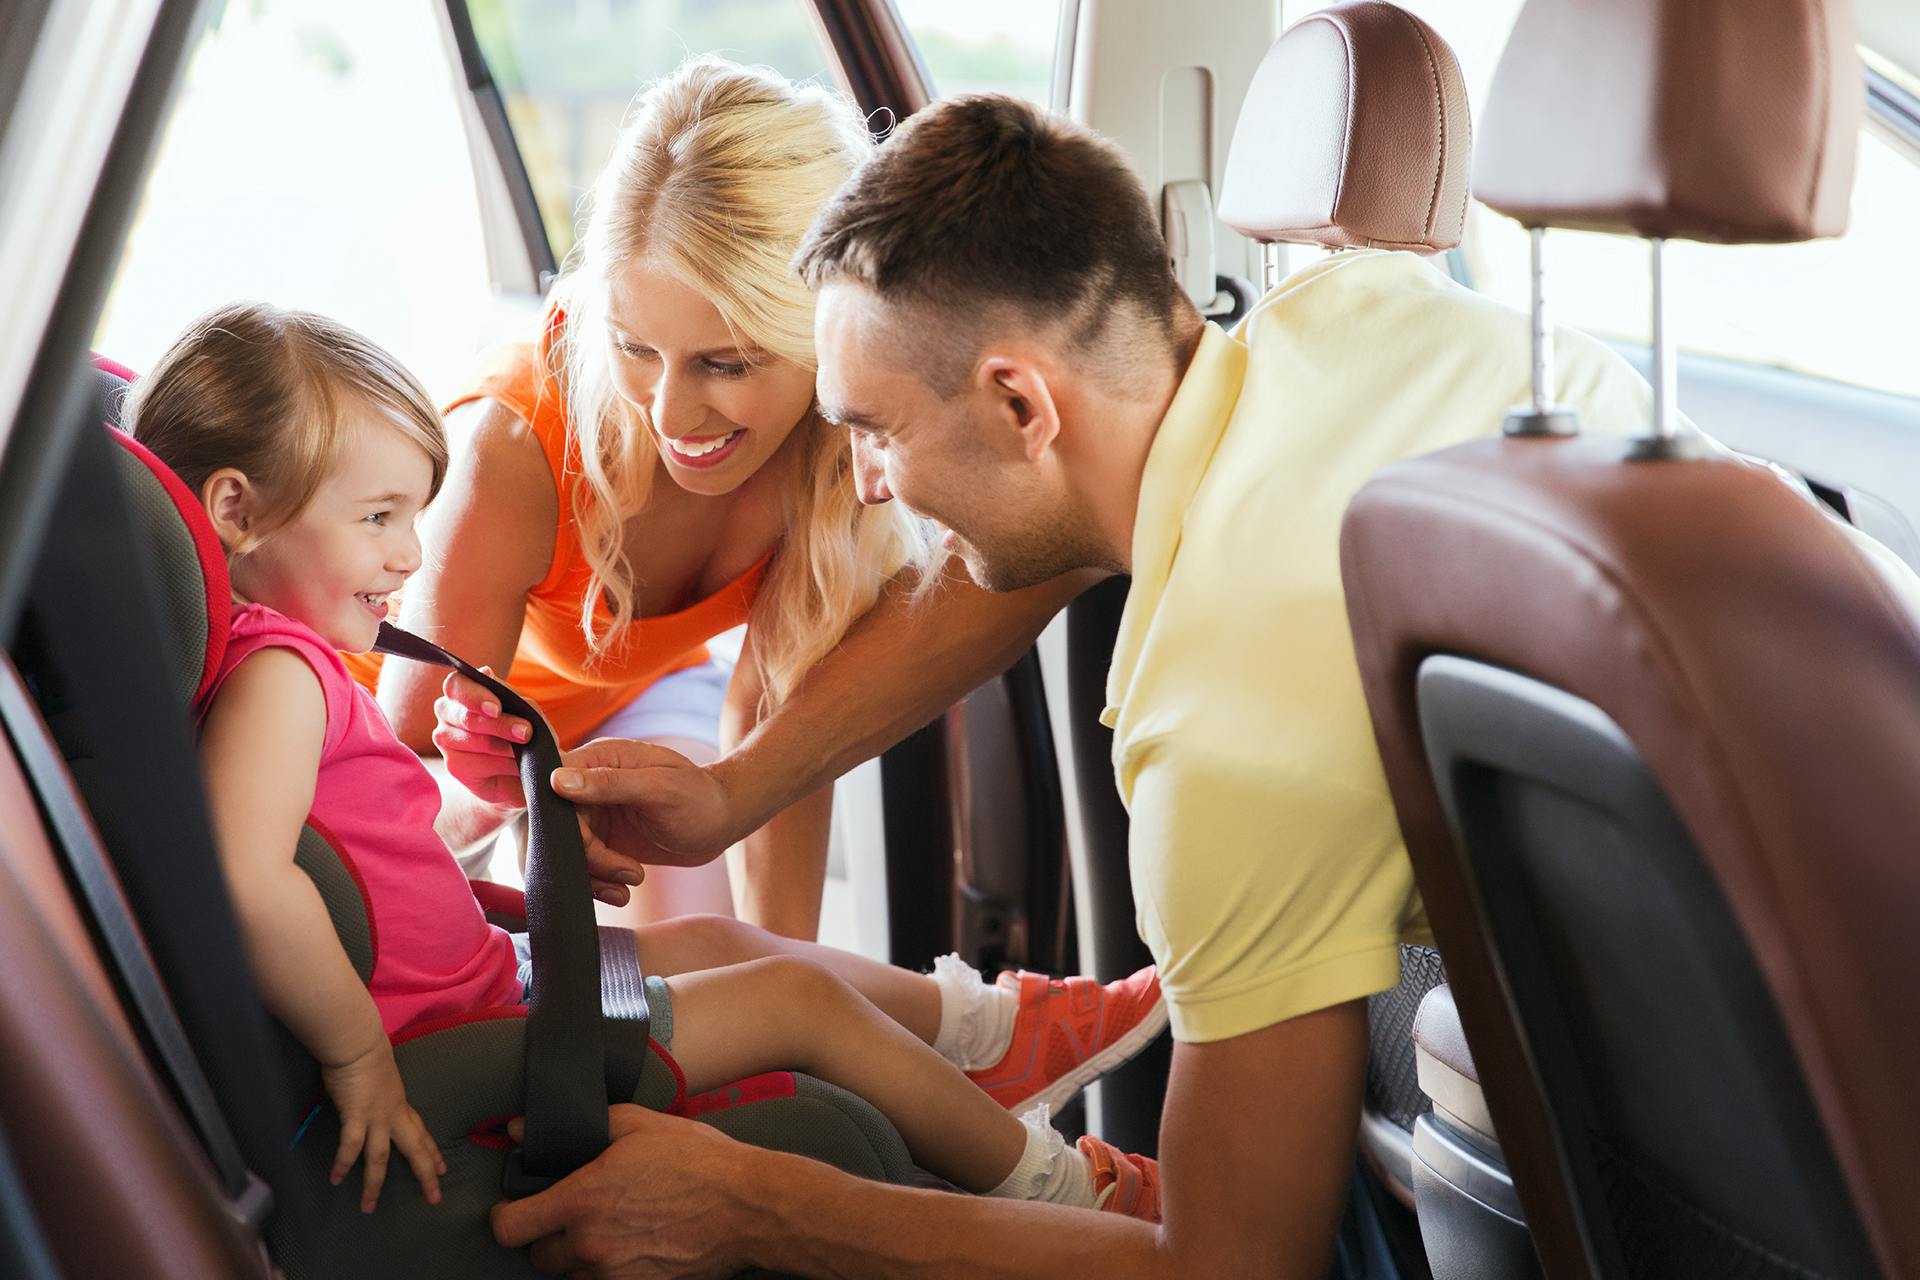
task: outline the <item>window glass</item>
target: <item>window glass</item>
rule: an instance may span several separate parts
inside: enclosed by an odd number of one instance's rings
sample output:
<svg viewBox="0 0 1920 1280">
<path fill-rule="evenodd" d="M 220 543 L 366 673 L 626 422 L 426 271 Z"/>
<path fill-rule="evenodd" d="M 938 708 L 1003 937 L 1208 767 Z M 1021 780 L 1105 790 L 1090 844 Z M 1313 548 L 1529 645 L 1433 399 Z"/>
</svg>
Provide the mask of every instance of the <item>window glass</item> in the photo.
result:
<svg viewBox="0 0 1920 1280">
<path fill-rule="evenodd" d="M 1920 217 L 1920 167 L 1870 127 L 1861 131 L 1849 229 L 1836 239 L 1780 246 L 1718 246 L 1672 241 L 1665 262 L 1670 318 L 1680 349 L 1791 369 L 1909 395 L 1920 395 L 1920 361 L 1913 357 L 1911 300 L 1920 296 L 1920 255 L 1911 250 L 1912 228 Z M 1644 342 L 1650 339 L 1649 249 L 1641 240 L 1589 233 L 1550 231 L 1547 237 L 1548 286 L 1557 321 L 1601 336 Z M 1520 6 L 1518 0 L 1399 0 L 1448 40 L 1461 64 L 1475 118 L 1479 118 L 1504 43 Z M 1528 237 L 1523 228 L 1474 201 L 1462 247 L 1473 285 L 1522 309 L 1528 305 Z M 1295 19 L 1315 6 L 1289 4 L 1288 16 Z"/>
<path fill-rule="evenodd" d="M 744 64 L 767 66 L 793 80 L 833 84 L 831 60 L 801 0 L 469 0 L 475 33 L 501 93 L 557 259 L 564 260 L 574 241 L 576 211 L 609 153 L 632 97 L 649 82 L 672 72 L 685 58 L 710 53 Z"/>
<path fill-rule="evenodd" d="M 1060 13 L 1059 0 L 974 0 L 962 5 L 948 0 L 895 0 L 896 7 L 913 39 L 938 97 L 980 92 L 1006 93 L 1048 106 Z"/>
<path fill-rule="evenodd" d="M 169 121 L 96 337 L 96 348 L 144 370 L 191 319 L 217 305 L 244 298 L 319 311 L 365 332 L 416 370 L 436 394 L 450 393 L 477 348 L 511 330 L 492 301 L 474 187 L 459 111 L 460 84 L 445 52 L 434 6 L 371 0 L 233 0 L 197 49 Z"/>
</svg>

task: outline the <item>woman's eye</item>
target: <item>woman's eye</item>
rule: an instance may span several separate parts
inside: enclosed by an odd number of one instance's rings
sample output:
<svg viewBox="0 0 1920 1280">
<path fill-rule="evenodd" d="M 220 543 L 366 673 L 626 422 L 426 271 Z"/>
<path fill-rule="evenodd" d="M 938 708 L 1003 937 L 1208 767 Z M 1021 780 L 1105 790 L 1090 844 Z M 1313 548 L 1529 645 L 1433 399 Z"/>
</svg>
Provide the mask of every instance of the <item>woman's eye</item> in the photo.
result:
<svg viewBox="0 0 1920 1280">
<path fill-rule="evenodd" d="M 649 357 L 654 354 L 651 349 L 642 345 L 616 338 L 613 344 L 617 351 L 625 357 L 637 359 Z"/>
<path fill-rule="evenodd" d="M 364 519 L 368 523 L 383 527 L 386 526 L 391 516 L 391 511 L 381 511 L 369 515 Z"/>
<path fill-rule="evenodd" d="M 744 362 L 734 363 L 719 362 L 710 360 L 704 362 L 709 372 L 716 377 L 730 379 L 743 377 L 750 371 L 750 366 Z"/>
</svg>

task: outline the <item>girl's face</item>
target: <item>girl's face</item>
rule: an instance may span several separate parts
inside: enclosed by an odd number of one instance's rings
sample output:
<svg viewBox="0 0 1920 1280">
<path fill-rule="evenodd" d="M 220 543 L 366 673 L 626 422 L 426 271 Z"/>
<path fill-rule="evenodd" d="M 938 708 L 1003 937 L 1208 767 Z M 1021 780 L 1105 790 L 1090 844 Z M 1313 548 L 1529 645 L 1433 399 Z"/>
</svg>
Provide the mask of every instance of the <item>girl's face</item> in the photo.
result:
<svg viewBox="0 0 1920 1280">
<path fill-rule="evenodd" d="M 813 371 L 747 345 L 733 335 L 717 309 L 705 297 L 667 273 L 637 265 L 618 275 L 609 285 L 608 333 L 613 383 L 618 394 L 640 412 L 669 476 L 689 492 L 714 496 L 733 491 L 778 450 L 813 403 Z"/>
<path fill-rule="evenodd" d="M 305 507 L 253 549 L 232 558 L 233 592 L 244 601 L 265 605 L 307 625 L 338 650 L 358 653 L 371 648 L 391 595 L 422 562 L 414 521 L 428 500 L 433 465 L 425 451 L 374 411 L 361 409 L 348 424 L 337 463 Z M 247 517 L 245 494 L 231 511 L 214 513 L 224 541 L 230 526 Z M 227 471 L 209 478 L 210 487 L 238 472 Z"/>
</svg>

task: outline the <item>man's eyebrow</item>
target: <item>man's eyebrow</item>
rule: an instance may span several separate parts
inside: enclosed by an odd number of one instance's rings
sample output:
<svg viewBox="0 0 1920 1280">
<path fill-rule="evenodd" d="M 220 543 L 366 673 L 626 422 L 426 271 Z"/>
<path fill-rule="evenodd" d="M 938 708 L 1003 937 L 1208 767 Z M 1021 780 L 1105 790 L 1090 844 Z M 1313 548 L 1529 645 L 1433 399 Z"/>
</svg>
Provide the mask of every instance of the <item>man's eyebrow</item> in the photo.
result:
<svg viewBox="0 0 1920 1280">
<path fill-rule="evenodd" d="M 822 404 L 820 410 L 823 417 L 834 424 L 871 433 L 885 430 L 872 416 L 855 409 Z"/>
</svg>

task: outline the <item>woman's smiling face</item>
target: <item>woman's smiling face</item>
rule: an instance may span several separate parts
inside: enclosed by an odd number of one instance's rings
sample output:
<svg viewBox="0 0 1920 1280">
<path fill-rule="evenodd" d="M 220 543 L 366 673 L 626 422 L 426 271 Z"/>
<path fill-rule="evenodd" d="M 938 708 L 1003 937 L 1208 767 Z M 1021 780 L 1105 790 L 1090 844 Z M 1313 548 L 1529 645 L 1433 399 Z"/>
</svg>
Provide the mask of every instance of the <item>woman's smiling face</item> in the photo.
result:
<svg viewBox="0 0 1920 1280">
<path fill-rule="evenodd" d="M 813 403 L 813 371 L 755 348 L 733 333 L 711 301 L 673 276 L 648 265 L 635 265 L 615 275 L 609 284 L 607 334 L 613 385 L 620 396 L 638 410 L 673 481 L 690 492 L 712 496 L 733 491 L 776 452 Z"/>
</svg>

